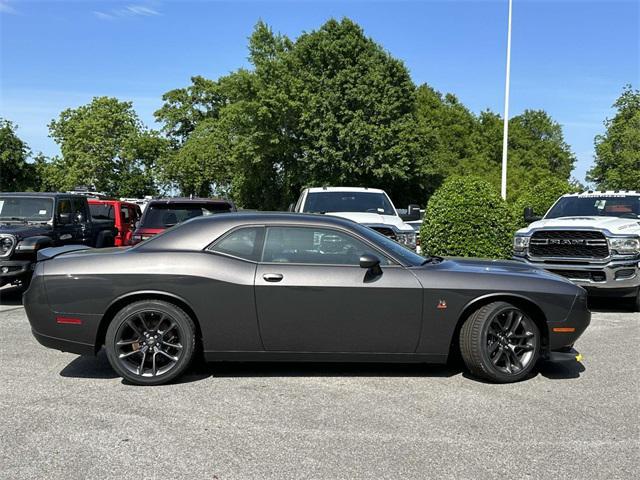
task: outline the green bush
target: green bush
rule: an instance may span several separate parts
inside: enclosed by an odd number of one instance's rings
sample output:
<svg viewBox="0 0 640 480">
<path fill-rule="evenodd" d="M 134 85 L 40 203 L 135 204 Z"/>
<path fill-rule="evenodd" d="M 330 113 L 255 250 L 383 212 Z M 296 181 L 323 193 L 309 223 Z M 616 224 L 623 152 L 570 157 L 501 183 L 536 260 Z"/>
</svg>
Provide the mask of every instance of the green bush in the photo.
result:
<svg viewBox="0 0 640 480">
<path fill-rule="evenodd" d="M 535 215 L 543 216 L 561 195 L 578 191 L 580 189 L 564 180 L 551 178 L 548 178 L 523 192 L 512 204 L 512 214 L 516 222 L 516 228 L 521 228 L 527 226 L 527 222 L 524 221 L 523 212 L 525 207 L 532 207 Z"/>
<path fill-rule="evenodd" d="M 477 177 L 449 177 L 429 200 L 426 210 L 425 219 L 420 232 L 421 244 L 429 255 L 450 256 L 502 258 L 509 258 L 511 255 L 514 220 L 509 207 L 490 183 Z"/>
</svg>

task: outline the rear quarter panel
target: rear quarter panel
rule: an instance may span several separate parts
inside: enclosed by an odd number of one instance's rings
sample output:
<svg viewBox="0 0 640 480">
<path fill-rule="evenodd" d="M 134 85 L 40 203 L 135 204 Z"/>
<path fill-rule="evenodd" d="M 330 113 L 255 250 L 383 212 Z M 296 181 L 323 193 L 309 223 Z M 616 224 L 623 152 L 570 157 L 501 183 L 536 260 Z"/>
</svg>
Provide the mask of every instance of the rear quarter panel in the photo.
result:
<svg viewBox="0 0 640 480">
<path fill-rule="evenodd" d="M 99 324 L 104 314 L 114 302 L 140 294 L 165 294 L 180 300 L 190 307 L 198 319 L 203 336 L 204 350 L 261 350 L 262 346 L 258 332 L 253 287 L 256 265 L 251 263 L 219 256 L 208 252 L 189 252 L 121 251 L 101 255 L 95 253 L 72 255 L 58 258 L 44 263 L 44 273 L 46 280 L 46 296 L 54 315 L 81 317 L 90 325 L 85 341 L 95 342 Z"/>
</svg>

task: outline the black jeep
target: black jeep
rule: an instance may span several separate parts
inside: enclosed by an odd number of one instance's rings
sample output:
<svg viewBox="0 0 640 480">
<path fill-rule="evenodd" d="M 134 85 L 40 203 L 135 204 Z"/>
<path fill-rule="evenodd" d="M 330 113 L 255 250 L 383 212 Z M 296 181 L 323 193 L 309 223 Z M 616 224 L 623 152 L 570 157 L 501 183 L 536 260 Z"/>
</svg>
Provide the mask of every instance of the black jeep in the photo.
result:
<svg viewBox="0 0 640 480">
<path fill-rule="evenodd" d="M 86 197 L 77 195 L 56 193 L 26 193 L 0 193 L 0 286 L 10 283 L 26 286 L 29 282 L 38 251 L 43 248 L 68 244 L 81 244 L 93 247 L 106 247 L 113 246 L 116 232 L 113 220 L 92 220 Z"/>
</svg>

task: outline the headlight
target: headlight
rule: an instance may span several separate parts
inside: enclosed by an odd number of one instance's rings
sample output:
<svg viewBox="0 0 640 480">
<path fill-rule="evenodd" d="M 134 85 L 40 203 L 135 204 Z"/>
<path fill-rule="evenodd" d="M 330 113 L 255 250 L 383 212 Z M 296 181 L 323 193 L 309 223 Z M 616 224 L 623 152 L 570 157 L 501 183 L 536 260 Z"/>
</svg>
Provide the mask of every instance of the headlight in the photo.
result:
<svg viewBox="0 0 640 480">
<path fill-rule="evenodd" d="M 636 238 L 609 238 L 608 240 L 610 249 L 615 253 L 622 254 L 631 254 L 640 253 L 640 239 Z"/>
<path fill-rule="evenodd" d="M 529 246 L 530 237 L 526 236 L 515 236 L 514 238 L 513 245 L 514 251 L 522 251 Z"/>
<path fill-rule="evenodd" d="M 416 246 L 416 240 L 417 236 L 415 232 L 411 232 L 413 233 L 400 233 L 396 235 L 397 241 L 402 244 L 410 248 L 411 249 L 415 250 Z"/>
<path fill-rule="evenodd" d="M 6 257 L 10 256 L 16 243 L 16 238 L 12 235 L 2 235 L 0 238 L 0 257 Z"/>
</svg>

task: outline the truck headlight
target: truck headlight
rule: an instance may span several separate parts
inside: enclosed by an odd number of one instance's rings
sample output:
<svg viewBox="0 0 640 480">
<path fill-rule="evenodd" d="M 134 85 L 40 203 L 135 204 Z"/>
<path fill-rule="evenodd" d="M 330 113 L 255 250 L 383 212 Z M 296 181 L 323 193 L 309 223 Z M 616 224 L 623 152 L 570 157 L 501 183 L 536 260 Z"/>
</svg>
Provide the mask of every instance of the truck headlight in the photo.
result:
<svg viewBox="0 0 640 480">
<path fill-rule="evenodd" d="M 12 235 L 4 234 L 0 236 L 0 257 L 6 257 L 10 256 L 16 243 L 16 238 Z"/>
<path fill-rule="evenodd" d="M 513 245 L 514 251 L 516 251 L 520 252 L 526 249 L 529 245 L 530 237 L 528 236 L 515 236 L 514 238 Z"/>
<path fill-rule="evenodd" d="M 415 250 L 416 246 L 416 240 L 417 236 L 415 232 L 411 232 L 413 233 L 400 233 L 396 235 L 397 241 L 402 244 L 410 248 L 411 249 Z"/>
<path fill-rule="evenodd" d="M 636 238 L 610 238 L 608 240 L 610 249 L 615 253 L 622 254 L 633 254 L 640 253 L 640 239 Z"/>
</svg>

